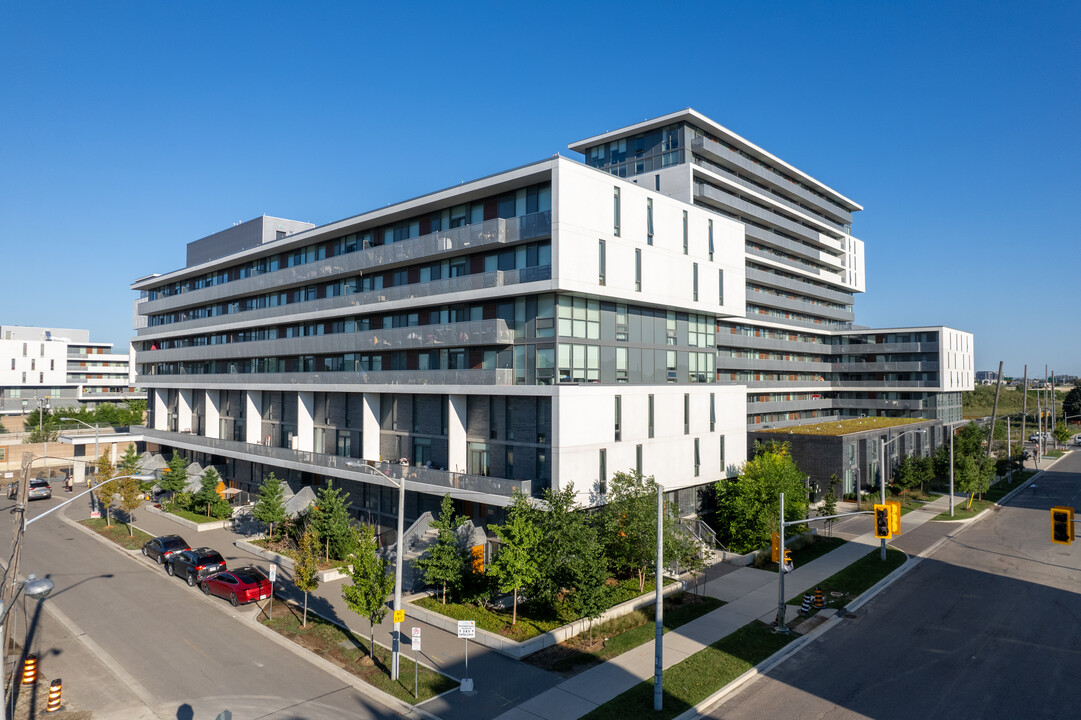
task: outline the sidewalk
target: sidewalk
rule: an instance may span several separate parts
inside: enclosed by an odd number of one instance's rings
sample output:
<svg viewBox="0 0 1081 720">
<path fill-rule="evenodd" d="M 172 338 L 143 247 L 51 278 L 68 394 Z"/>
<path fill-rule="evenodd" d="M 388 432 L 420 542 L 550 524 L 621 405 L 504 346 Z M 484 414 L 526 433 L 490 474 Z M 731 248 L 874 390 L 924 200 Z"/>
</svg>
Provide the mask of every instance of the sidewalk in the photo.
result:
<svg viewBox="0 0 1081 720">
<path fill-rule="evenodd" d="M 475 680 L 475 693 L 452 692 L 421 703 L 418 707 L 444 720 L 490 720 L 514 705 L 554 687 L 561 680 L 560 676 L 515 660 L 472 642 L 469 648 L 469 676 Z M 161 515 L 147 511 L 145 507 L 135 511 L 134 526 L 153 535 L 179 534 L 193 547 L 207 546 L 218 550 L 226 560 L 229 567 L 254 566 L 267 572 L 267 561 L 234 546 L 234 542 L 245 537 L 225 529 L 194 532 Z M 465 676 L 465 642 L 448 632 L 408 617 L 401 627 L 406 638 L 401 651 L 412 660 L 414 654 L 409 648 L 409 628 L 421 627 L 423 648 L 418 661 L 457 680 Z M 359 637 L 368 638 L 370 626 L 367 620 L 350 611 L 341 596 L 342 580 L 323 584 L 308 596 L 308 608 L 321 616 L 348 627 Z M 279 567 L 275 590 L 277 596 L 303 603 L 303 595 L 292 585 L 289 571 Z M 383 622 L 376 626 L 375 637 L 377 643 L 390 647 L 393 624 L 389 611 Z M 72 520 L 89 518 L 89 505 L 74 503 L 65 511 Z M 196 592 L 177 581 L 177 593 Z M 411 678 L 403 675 L 403 681 L 411 685 Z M 148 561 L 147 568 L 151 570 L 157 567 Z"/>
<path fill-rule="evenodd" d="M 754 620 L 774 621 L 778 607 L 777 573 L 745 567 L 707 582 L 704 593 L 726 602 L 723 606 L 663 636 L 663 668 L 671 667 Z M 498 720 L 574 720 L 640 683 L 654 677 L 654 643 L 647 643 L 567 680 L 498 717 Z M 802 594 L 878 547 L 880 542 L 871 532 L 864 532 L 833 551 L 788 574 L 785 582 L 786 602 Z M 948 496 L 943 496 L 903 516 L 901 536 L 923 525 L 948 508 Z M 799 612 L 796 606 L 787 606 L 786 620 Z M 943 535 L 952 528 L 944 524 Z M 870 527 L 870 515 L 865 522 Z"/>
</svg>

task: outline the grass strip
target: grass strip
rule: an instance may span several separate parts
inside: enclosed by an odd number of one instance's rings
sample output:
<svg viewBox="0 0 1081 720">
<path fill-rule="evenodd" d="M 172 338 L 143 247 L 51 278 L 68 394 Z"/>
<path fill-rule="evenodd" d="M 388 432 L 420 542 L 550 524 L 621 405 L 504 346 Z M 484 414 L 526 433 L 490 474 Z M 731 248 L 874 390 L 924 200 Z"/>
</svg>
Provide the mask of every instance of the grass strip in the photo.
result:
<svg viewBox="0 0 1081 720">
<path fill-rule="evenodd" d="M 130 550 L 139 550 L 152 536 L 136 528 L 131 528 L 134 534 L 130 535 L 128 525 L 114 521 L 111 525 L 106 525 L 105 518 L 92 518 L 79 521 L 80 523 L 124 548 Z"/>
<path fill-rule="evenodd" d="M 624 720 L 631 718 L 648 716 L 651 720 L 666 720 L 677 716 L 701 702 L 739 676 L 791 642 L 797 636 L 775 634 L 770 627 L 758 621 L 754 621 L 664 671 L 662 711 L 653 712 L 653 680 L 644 681 L 583 716 L 583 720 Z"/>
<path fill-rule="evenodd" d="M 821 587 L 825 596 L 825 607 L 842 608 L 905 562 L 906 556 L 904 552 L 888 546 L 886 561 L 880 560 L 880 550 L 875 548 L 850 565 L 819 583 L 814 587 Z M 788 605 L 802 605 L 802 595 L 788 601 Z M 814 588 L 809 588 L 804 592 L 812 592 Z M 834 591 L 841 595 L 833 596 Z M 808 616 L 812 615 L 817 611 L 812 611 Z"/>
<path fill-rule="evenodd" d="M 628 614 L 594 626 L 593 636 L 602 647 L 588 650 L 589 633 L 583 633 L 569 639 L 557 647 L 567 652 L 551 663 L 545 663 L 546 669 L 565 674 L 574 674 L 624 653 L 634 648 L 653 640 L 655 636 L 654 604 Z M 664 606 L 663 632 L 667 633 L 724 605 L 720 600 L 706 596 L 696 597 L 686 593 L 665 597 Z"/>
<path fill-rule="evenodd" d="M 268 619 L 264 611 L 259 620 L 267 627 L 352 674 L 358 678 L 406 703 L 415 704 L 457 687 L 457 683 L 450 678 L 413 661 L 405 651 L 399 654 L 399 681 L 391 681 L 389 669 L 392 661 L 392 651 L 376 644 L 373 658 L 367 637 L 361 638 L 350 631 L 310 612 L 307 626 L 301 626 L 302 610 L 291 603 L 279 600 L 273 604 L 273 618 Z M 413 697 L 415 676 L 419 696 Z M 419 676 L 415 675 L 419 668 Z"/>
<path fill-rule="evenodd" d="M 198 523 L 205 523 L 218 521 L 222 518 L 209 517 L 204 514 L 196 513 L 187 510 L 176 508 L 165 511 L 165 512 L 190 521 Z"/>
<path fill-rule="evenodd" d="M 479 628 L 518 642 L 543 634 L 579 619 L 566 603 L 559 603 L 555 609 L 529 603 L 519 602 L 517 613 L 517 623 L 512 625 L 512 609 L 489 608 L 470 603 L 442 603 L 440 594 L 413 600 L 414 604 L 426 610 L 457 620 L 473 620 Z M 637 578 L 627 578 L 610 587 L 609 608 L 644 594 L 649 595 L 655 592 L 655 583 L 647 579 L 643 590 L 639 591 Z M 663 585 L 669 585 L 673 580 L 666 578 Z"/>
</svg>

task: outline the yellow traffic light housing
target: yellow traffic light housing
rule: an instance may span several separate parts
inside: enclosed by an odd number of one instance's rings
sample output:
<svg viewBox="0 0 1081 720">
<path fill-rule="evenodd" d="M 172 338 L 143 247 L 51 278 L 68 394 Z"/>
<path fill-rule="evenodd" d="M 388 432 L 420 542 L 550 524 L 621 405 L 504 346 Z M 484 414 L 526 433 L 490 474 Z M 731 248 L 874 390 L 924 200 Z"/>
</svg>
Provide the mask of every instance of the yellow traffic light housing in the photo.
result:
<svg viewBox="0 0 1081 720">
<path fill-rule="evenodd" d="M 794 568 L 792 559 L 791 550 L 786 549 L 784 552 L 784 560 L 783 564 L 786 572 L 790 572 Z"/>
<path fill-rule="evenodd" d="M 890 510 L 888 506 L 883 504 L 874 504 L 874 527 L 875 537 L 881 539 L 890 539 L 891 535 Z"/>
<path fill-rule="evenodd" d="M 900 534 L 901 505 L 899 501 L 887 501 L 886 505 L 889 509 L 890 527 L 890 534 Z"/>
<path fill-rule="evenodd" d="M 1051 508 L 1051 539 L 1053 543 L 1069 545 L 1074 539 L 1074 528 L 1073 524 L 1074 512 L 1074 508 L 1070 506 L 1056 506 Z"/>
<path fill-rule="evenodd" d="M 771 536 L 771 561 L 775 563 L 779 562 L 780 552 L 780 534 L 775 532 Z"/>
</svg>

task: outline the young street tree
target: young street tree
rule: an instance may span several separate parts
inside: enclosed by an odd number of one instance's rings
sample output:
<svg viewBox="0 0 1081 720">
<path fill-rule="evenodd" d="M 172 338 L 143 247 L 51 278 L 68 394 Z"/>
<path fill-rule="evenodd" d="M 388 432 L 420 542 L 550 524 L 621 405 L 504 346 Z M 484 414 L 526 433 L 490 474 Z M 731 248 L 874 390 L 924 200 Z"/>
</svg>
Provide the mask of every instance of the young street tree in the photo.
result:
<svg viewBox="0 0 1081 720">
<path fill-rule="evenodd" d="M 301 536 L 293 569 L 293 584 L 304 593 L 304 605 L 302 627 L 306 627 L 308 594 L 317 589 L 319 584 L 318 571 L 318 551 L 317 546 L 319 541 L 317 533 L 309 523 Z"/>
<path fill-rule="evenodd" d="M 543 499 L 549 509 L 537 513 L 535 520 L 543 539 L 543 552 L 538 553 L 538 577 L 530 589 L 530 597 L 554 610 L 563 591 L 580 583 L 575 570 L 575 560 L 585 554 L 583 548 L 590 540 L 597 541 L 597 530 L 590 524 L 588 515 L 575 509 L 576 495 L 572 482 L 554 493 L 549 487 L 544 490 Z"/>
<path fill-rule="evenodd" d="M 192 499 L 192 506 L 200 511 L 204 511 L 208 517 L 225 518 L 231 515 L 232 509 L 228 502 L 218 492 L 218 486 L 221 482 L 220 476 L 214 468 L 208 467 L 200 478 L 200 489 Z"/>
<path fill-rule="evenodd" d="M 512 625 L 516 625 L 516 616 L 519 590 L 537 580 L 539 573 L 537 556 L 541 538 L 540 530 L 535 521 L 536 512 L 530 503 L 529 498 L 519 491 L 515 490 L 504 526 L 488 525 L 489 529 L 498 537 L 501 543 L 499 552 L 489 565 L 489 574 L 496 578 L 500 592 L 513 592 Z"/>
<path fill-rule="evenodd" d="M 1063 445 L 1069 440 L 1071 433 L 1065 423 L 1060 423 L 1053 429 L 1053 436 L 1058 444 Z"/>
<path fill-rule="evenodd" d="M 162 490 L 170 493 L 170 497 L 174 496 L 177 492 L 183 491 L 186 487 L 188 482 L 188 470 L 189 462 L 174 452 L 168 464 L 168 468 L 163 470 L 161 478 L 158 484 Z"/>
<path fill-rule="evenodd" d="M 370 651 L 373 661 L 375 657 L 374 642 L 374 627 L 383 620 L 388 610 L 387 599 L 394 588 L 395 580 L 393 573 L 388 572 L 390 563 L 388 559 L 379 556 L 374 527 L 365 524 L 358 530 L 354 529 L 355 537 L 355 549 L 346 562 L 353 567 L 350 573 L 351 582 L 343 585 L 342 596 L 350 610 L 367 619 L 370 624 Z"/>
<path fill-rule="evenodd" d="M 264 480 L 260 487 L 258 500 L 252 510 L 253 517 L 269 526 L 269 539 L 272 543 L 275 538 L 274 534 L 275 526 L 285 522 L 286 516 L 284 497 L 284 487 L 282 482 L 272 471 Z"/>
<path fill-rule="evenodd" d="M 328 562 L 332 557 L 336 560 L 344 560 L 353 550 L 352 544 L 355 535 L 350 524 L 348 509 L 348 495 L 333 486 L 333 482 L 329 480 L 327 486 L 318 490 L 316 502 L 309 515 L 309 521 L 323 543 L 325 558 Z"/>
<path fill-rule="evenodd" d="M 118 492 L 120 507 L 124 510 L 127 520 L 127 524 L 129 532 L 129 537 L 133 537 L 133 512 L 142 504 L 142 490 L 139 480 L 134 477 L 128 476 L 114 483 L 119 483 Z"/>
<path fill-rule="evenodd" d="M 579 542 L 579 553 L 572 564 L 571 573 L 574 579 L 573 589 L 567 596 L 572 609 L 580 617 L 588 619 L 589 645 L 593 644 L 592 626 L 594 621 L 601 616 L 610 605 L 610 589 L 606 584 L 609 574 L 602 544 L 594 528 L 587 526 L 582 526 L 588 531 Z"/>
<path fill-rule="evenodd" d="M 841 483 L 838 477 L 835 473 L 830 476 L 828 483 L 828 489 L 823 498 L 823 503 L 818 516 L 825 517 L 833 516 L 837 514 L 837 498 L 835 492 L 836 487 Z M 832 537 L 832 527 L 837 519 L 830 519 L 824 521 L 827 531 L 827 536 Z"/>
<path fill-rule="evenodd" d="M 729 546 L 736 552 L 748 552 L 768 544 L 772 533 L 778 529 L 779 496 L 782 491 L 785 495 L 785 521 L 792 521 L 807 517 L 808 500 L 805 476 L 791 456 L 787 443 L 756 443 L 753 458 L 744 463 L 737 478 L 723 479 L 715 483 L 718 510 L 717 515 L 719 529 L 729 541 Z"/>
<path fill-rule="evenodd" d="M 620 472 L 615 473 L 608 485 L 607 502 L 604 507 L 605 538 L 607 543 L 606 554 L 616 572 L 637 574 L 640 592 L 644 591 L 645 580 L 648 570 L 656 562 L 657 484 L 653 476 L 643 477 L 636 472 Z M 666 514 L 664 519 L 665 527 L 665 556 L 674 556 L 675 548 L 669 546 L 673 533 L 670 519 Z"/>
<path fill-rule="evenodd" d="M 94 492 L 105 510 L 107 526 L 111 526 L 111 506 L 114 498 L 118 491 L 118 481 L 113 480 L 118 474 L 111 460 L 109 451 L 107 448 L 98 459 L 96 466 L 96 476 L 99 484 L 95 487 Z"/>
<path fill-rule="evenodd" d="M 451 498 L 447 493 L 443 498 L 439 517 L 431 522 L 431 527 L 439 532 L 435 543 L 426 554 L 415 561 L 415 565 L 424 573 L 424 580 L 428 585 L 442 586 L 442 603 L 446 604 L 447 588 L 458 588 L 462 580 L 465 567 L 465 558 L 457 540 L 456 529 L 467 519 L 455 515 Z"/>
</svg>

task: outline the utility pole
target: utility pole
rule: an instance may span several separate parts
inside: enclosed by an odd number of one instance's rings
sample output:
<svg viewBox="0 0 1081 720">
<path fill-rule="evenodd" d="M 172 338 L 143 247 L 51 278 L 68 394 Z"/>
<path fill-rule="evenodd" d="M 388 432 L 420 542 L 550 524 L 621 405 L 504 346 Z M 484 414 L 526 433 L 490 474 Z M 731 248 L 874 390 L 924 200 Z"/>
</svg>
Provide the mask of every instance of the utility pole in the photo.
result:
<svg viewBox="0 0 1081 720">
<path fill-rule="evenodd" d="M 992 457 L 993 440 L 997 411 L 1002 381 L 1003 369 L 1003 361 L 1000 360 L 999 368 L 997 377 L 996 388 L 988 440 L 987 457 Z"/>
<path fill-rule="evenodd" d="M 662 710 L 663 694 L 663 578 L 662 574 L 663 562 L 663 486 L 657 483 L 657 523 L 656 556 L 655 620 L 655 662 L 654 685 L 654 711 Z"/>
<path fill-rule="evenodd" d="M 884 506 L 886 502 L 886 489 L 885 484 L 886 472 L 885 453 L 887 444 L 884 436 L 880 438 L 880 455 L 879 459 L 880 463 L 880 491 L 881 502 Z M 886 547 L 886 539 L 882 538 L 880 542 L 881 561 L 885 561 L 887 556 Z M 951 468 L 952 466 L 952 457 L 951 459 Z"/>
<path fill-rule="evenodd" d="M 1051 430 L 1053 433 L 1056 426 L 1056 401 L 1055 388 L 1054 373 L 1052 370 L 1051 375 L 1051 384 L 1050 388 L 1051 402 Z M 1055 441 L 1054 448 L 1057 449 L 1057 438 Z"/>
<path fill-rule="evenodd" d="M 780 513 L 779 528 L 778 583 L 778 613 L 776 619 L 776 632 L 785 634 L 789 632 L 785 624 L 786 616 L 785 594 L 784 587 L 785 530 L 784 493 L 780 493 L 779 508 Z"/>
<path fill-rule="evenodd" d="M 15 520 L 13 524 L 12 547 L 11 559 L 6 570 L 3 586 L 0 590 L 0 601 L 6 607 L 10 604 L 17 589 L 19 565 L 21 554 L 22 540 L 26 522 L 25 511 L 28 499 L 29 477 L 33 457 L 32 453 L 22 453 L 21 470 L 18 491 L 18 499 L 14 510 Z M 5 648 L 0 648 L 0 661 L 3 657 Z"/>
<path fill-rule="evenodd" d="M 1024 367 L 1023 392 L 1023 406 L 1022 415 L 1021 438 L 1022 448 L 1025 441 L 1025 434 L 1027 415 L 1027 363 Z"/>
</svg>

